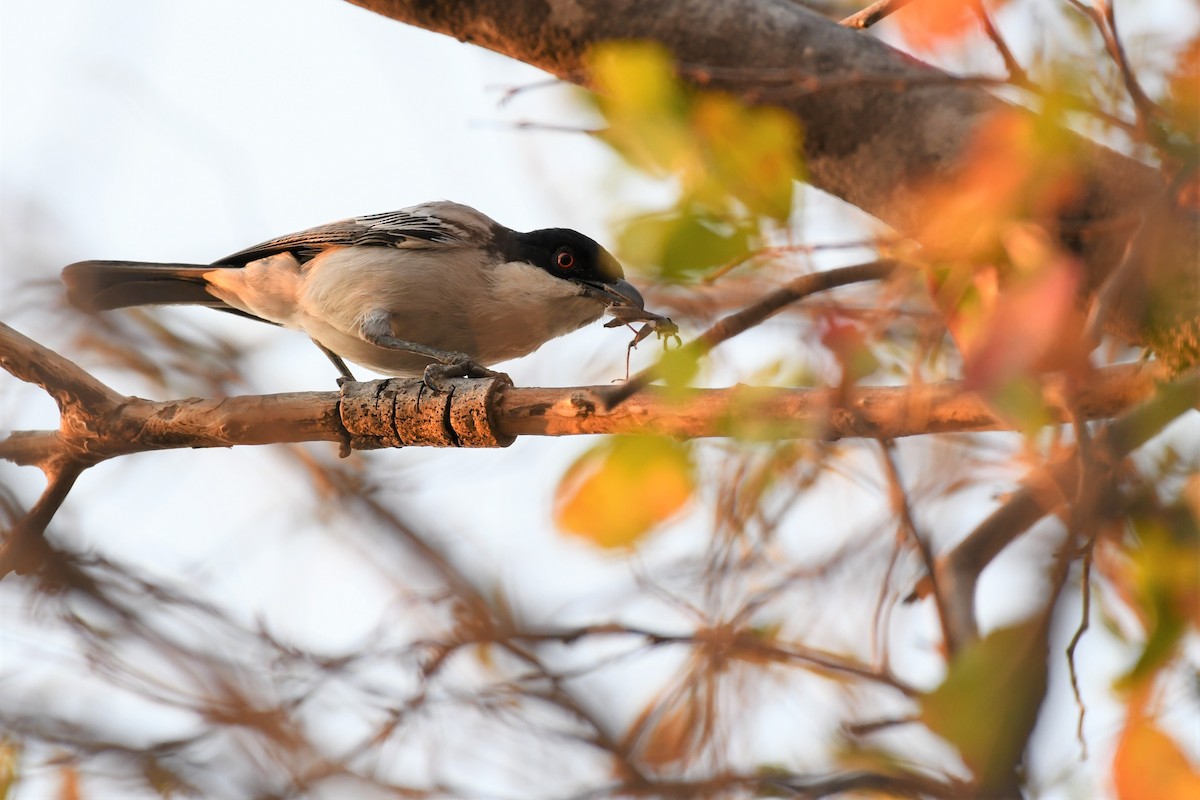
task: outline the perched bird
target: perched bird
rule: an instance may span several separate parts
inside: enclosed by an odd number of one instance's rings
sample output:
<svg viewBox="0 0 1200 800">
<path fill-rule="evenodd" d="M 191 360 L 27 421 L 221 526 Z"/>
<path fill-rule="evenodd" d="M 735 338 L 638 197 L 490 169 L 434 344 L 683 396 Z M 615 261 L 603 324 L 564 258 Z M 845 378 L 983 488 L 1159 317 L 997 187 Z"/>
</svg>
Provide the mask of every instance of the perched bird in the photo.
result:
<svg viewBox="0 0 1200 800">
<path fill-rule="evenodd" d="M 329 356 L 344 378 L 354 379 L 342 358 L 391 376 L 423 375 L 432 387 L 443 377 L 496 375 L 487 366 L 530 353 L 545 342 L 598 320 L 607 308 L 644 309 L 640 293 L 625 280 L 619 262 L 595 241 L 571 229 L 548 229 L 517 233 L 464 204 L 440 201 L 391 212 L 353 218 L 267 241 L 206 265 L 87 260 L 66 267 L 62 275 L 71 302 L 82 310 L 97 311 L 140 305 L 187 304 L 208 306 L 303 331 Z"/>
</svg>

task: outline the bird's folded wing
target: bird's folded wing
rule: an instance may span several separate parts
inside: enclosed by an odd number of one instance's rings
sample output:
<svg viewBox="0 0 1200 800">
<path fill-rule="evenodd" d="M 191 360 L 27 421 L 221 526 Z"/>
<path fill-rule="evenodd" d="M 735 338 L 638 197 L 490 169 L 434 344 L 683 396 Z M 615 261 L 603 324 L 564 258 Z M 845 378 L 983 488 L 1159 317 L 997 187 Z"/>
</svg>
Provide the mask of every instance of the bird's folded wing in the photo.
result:
<svg viewBox="0 0 1200 800">
<path fill-rule="evenodd" d="M 477 212 L 467 215 L 461 213 L 457 204 L 433 203 L 427 205 L 347 219 L 272 239 L 239 251 L 214 262 L 214 266 L 239 266 L 274 254 L 290 252 L 302 263 L 331 247 L 356 246 L 372 246 L 423 249 L 451 248 L 473 244 L 480 232 L 474 229 L 496 224 Z"/>
</svg>

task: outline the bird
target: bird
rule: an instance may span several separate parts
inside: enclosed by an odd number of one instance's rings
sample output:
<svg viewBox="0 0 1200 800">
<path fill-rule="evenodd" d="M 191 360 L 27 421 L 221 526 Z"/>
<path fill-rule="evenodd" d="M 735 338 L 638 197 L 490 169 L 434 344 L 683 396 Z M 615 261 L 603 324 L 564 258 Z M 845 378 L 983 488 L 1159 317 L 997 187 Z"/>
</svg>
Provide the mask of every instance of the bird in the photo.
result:
<svg viewBox="0 0 1200 800">
<path fill-rule="evenodd" d="M 206 265 L 95 260 L 72 263 L 61 272 L 70 304 L 92 313 L 134 306 L 183 304 L 206 306 L 304 332 L 330 358 L 343 380 L 354 380 L 346 359 L 389 377 L 423 377 L 430 388 L 440 388 L 446 378 L 500 376 L 490 366 L 533 352 L 545 342 L 597 321 L 608 309 L 644 310 L 644 299 L 626 279 L 619 261 L 594 240 L 572 229 L 551 228 L 520 232 L 504 226 L 472 207 L 449 201 L 435 201 L 394 211 L 351 218 L 265 241 Z"/>
</svg>

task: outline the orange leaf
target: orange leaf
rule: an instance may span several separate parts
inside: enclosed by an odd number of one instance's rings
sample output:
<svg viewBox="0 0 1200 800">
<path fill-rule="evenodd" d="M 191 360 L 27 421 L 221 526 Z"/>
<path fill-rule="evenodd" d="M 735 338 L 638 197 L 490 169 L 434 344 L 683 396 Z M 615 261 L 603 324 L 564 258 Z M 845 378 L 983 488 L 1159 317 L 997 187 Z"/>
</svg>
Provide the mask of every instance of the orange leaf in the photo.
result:
<svg viewBox="0 0 1200 800">
<path fill-rule="evenodd" d="M 612 438 L 586 452 L 567 471 L 557 489 L 554 508 L 555 521 L 562 530 L 581 536 L 604 547 L 631 546 L 650 529 L 668 519 L 684 506 L 693 492 L 694 480 L 689 452 L 684 445 L 669 439 L 630 436 Z"/>
<path fill-rule="evenodd" d="M 1084 319 L 1077 303 L 1081 277 L 1079 267 L 1072 259 L 1047 251 L 1045 264 L 1034 274 L 999 292 L 992 307 L 979 310 L 977 334 L 972 340 L 958 343 L 964 354 L 966 383 L 974 389 L 990 391 L 1018 378 L 1043 372 L 1082 368 L 1086 363 L 1088 349 L 1081 337 Z"/>
<path fill-rule="evenodd" d="M 944 44 L 951 44 L 962 38 L 974 28 L 975 17 L 968 4 L 960 0 L 922 0 L 907 6 L 894 16 L 901 33 L 909 44 L 915 49 L 927 51 L 935 50 Z"/>
<path fill-rule="evenodd" d="M 928 221 L 918 237 L 927 252 L 935 259 L 980 262 L 1003 255 L 1003 234 L 1012 221 L 1053 221 L 1059 209 L 1070 202 L 1077 192 L 1078 182 L 1070 142 L 1057 130 L 1032 115 L 1017 109 L 992 114 L 977 130 L 963 159 L 963 169 L 950 181 L 926 189 L 918 217 Z"/>
<path fill-rule="evenodd" d="M 1140 714 L 1134 714 L 1126 725 L 1113 759 L 1113 778 L 1119 800 L 1194 800 L 1200 796 L 1200 773 L 1188 760 L 1175 741 Z"/>
</svg>

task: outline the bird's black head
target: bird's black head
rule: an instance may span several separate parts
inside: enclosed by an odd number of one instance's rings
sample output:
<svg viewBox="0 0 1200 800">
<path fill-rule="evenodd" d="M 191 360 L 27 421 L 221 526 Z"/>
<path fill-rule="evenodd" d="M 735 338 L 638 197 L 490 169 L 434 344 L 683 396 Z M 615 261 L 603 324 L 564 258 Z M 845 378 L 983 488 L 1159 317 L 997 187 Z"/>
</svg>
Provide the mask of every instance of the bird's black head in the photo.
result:
<svg viewBox="0 0 1200 800">
<path fill-rule="evenodd" d="M 559 278 L 583 282 L 613 283 L 623 278 L 623 270 L 618 261 L 606 250 L 591 238 L 571 229 L 552 228 L 537 230 L 526 233 L 515 233 L 512 242 L 514 260 L 526 261 Z"/>
<path fill-rule="evenodd" d="M 571 281 L 580 287 L 581 293 L 607 305 L 644 307 L 644 302 L 637 290 L 623 279 L 623 269 L 615 257 L 591 238 L 571 229 L 551 228 L 522 233 L 514 232 L 502 243 L 503 255 L 510 260 L 527 262 L 560 279 Z"/>
</svg>

